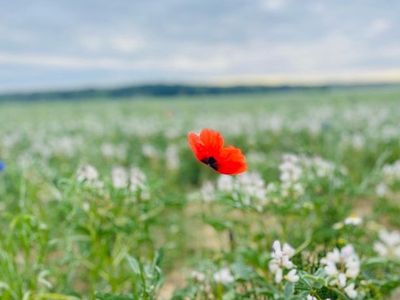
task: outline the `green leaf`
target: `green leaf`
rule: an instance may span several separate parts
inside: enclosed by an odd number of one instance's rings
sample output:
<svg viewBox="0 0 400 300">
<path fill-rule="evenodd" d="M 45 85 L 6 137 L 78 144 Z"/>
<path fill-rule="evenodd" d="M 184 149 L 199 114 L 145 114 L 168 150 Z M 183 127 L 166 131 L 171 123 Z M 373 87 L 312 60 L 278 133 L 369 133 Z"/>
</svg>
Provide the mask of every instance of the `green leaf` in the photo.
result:
<svg viewBox="0 0 400 300">
<path fill-rule="evenodd" d="M 294 283 L 290 282 L 288 282 L 285 286 L 284 291 L 285 299 L 287 299 L 291 298 L 291 297 L 294 293 Z"/>
<path fill-rule="evenodd" d="M 131 269 L 136 275 L 140 275 L 141 273 L 140 263 L 132 256 L 128 255 L 126 257 L 128 261 L 128 263 Z"/>
</svg>

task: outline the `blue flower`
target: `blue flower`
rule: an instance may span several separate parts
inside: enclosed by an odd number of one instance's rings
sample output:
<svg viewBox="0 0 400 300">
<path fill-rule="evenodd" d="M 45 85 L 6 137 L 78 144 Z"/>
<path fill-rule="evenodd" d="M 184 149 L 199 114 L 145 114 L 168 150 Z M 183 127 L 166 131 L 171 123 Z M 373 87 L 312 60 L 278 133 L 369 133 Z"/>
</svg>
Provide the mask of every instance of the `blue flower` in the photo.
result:
<svg viewBox="0 0 400 300">
<path fill-rule="evenodd" d="M 4 162 L 2 161 L 0 161 L 0 172 L 4 170 L 6 166 Z"/>
</svg>

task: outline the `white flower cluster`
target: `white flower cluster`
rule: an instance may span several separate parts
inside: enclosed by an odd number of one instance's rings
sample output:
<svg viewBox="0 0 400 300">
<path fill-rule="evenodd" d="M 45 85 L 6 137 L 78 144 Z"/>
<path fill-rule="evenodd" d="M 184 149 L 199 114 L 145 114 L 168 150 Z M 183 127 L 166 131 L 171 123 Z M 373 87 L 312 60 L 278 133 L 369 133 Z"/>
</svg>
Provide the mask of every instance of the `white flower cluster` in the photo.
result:
<svg viewBox="0 0 400 300">
<path fill-rule="evenodd" d="M 61 137 L 55 138 L 49 141 L 47 148 L 51 151 L 53 155 L 58 155 L 62 156 L 71 157 L 76 153 L 79 148 L 83 143 L 80 137 L 67 136 L 63 136 Z"/>
<path fill-rule="evenodd" d="M 374 245 L 374 250 L 380 255 L 384 257 L 400 259 L 400 232 L 398 231 L 388 231 L 384 229 L 383 229 L 379 231 L 379 241 L 375 242 Z"/>
<path fill-rule="evenodd" d="M 362 151 L 366 144 L 366 139 L 364 135 L 361 133 L 355 133 L 353 134 L 344 134 L 342 137 L 341 141 L 341 145 L 342 147 L 351 148 L 357 151 Z"/>
<path fill-rule="evenodd" d="M 222 175 L 218 178 L 216 186 L 207 181 L 202 187 L 200 192 L 203 200 L 207 202 L 214 200 L 217 192 L 228 193 L 233 195 L 234 199 L 239 200 L 246 205 L 254 205 L 258 209 L 270 202 L 277 202 L 281 197 L 285 198 L 290 196 L 294 197 L 298 197 L 304 194 L 305 190 L 304 185 L 304 179 L 309 179 L 313 182 L 316 176 L 320 178 L 331 176 L 336 169 L 334 164 L 319 157 L 310 158 L 291 154 L 287 154 L 283 156 L 283 160 L 279 167 L 280 173 L 280 183 L 269 183 L 267 186 L 260 174 L 256 172 L 248 172 L 244 174 L 233 177 L 232 176 Z"/>
<path fill-rule="evenodd" d="M 99 175 L 97 169 L 93 166 L 88 164 L 80 167 L 77 171 L 77 181 L 81 183 L 84 183 L 89 186 L 93 188 L 102 188 L 103 186 L 103 182 L 99 180 Z"/>
<path fill-rule="evenodd" d="M 237 193 L 237 194 L 241 196 L 241 200 L 244 204 L 249 205 L 254 201 L 258 204 L 264 204 L 266 197 L 266 190 L 265 183 L 260 174 L 256 172 L 249 172 L 244 174 L 243 174 L 236 177 L 233 183 L 233 191 Z"/>
<path fill-rule="evenodd" d="M 151 144 L 143 144 L 142 147 L 142 152 L 144 156 L 151 159 L 155 159 L 159 157 L 159 152 L 156 147 Z"/>
<path fill-rule="evenodd" d="M 326 257 L 321 259 L 320 263 L 325 266 L 324 269 L 326 273 L 330 279 L 329 284 L 333 286 L 337 286 L 344 289 L 345 292 L 349 298 L 353 299 L 357 297 L 357 292 L 354 283 L 348 284 L 348 280 L 352 280 L 356 278 L 360 271 L 360 262 L 359 258 L 354 249 L 352 245 L 347 245 L 340 250 L 336 248 L 332 251 L 327 253 Z"/>
<path fill-rule="evenodd" d="M 254 204 L 258 207 L 261 205 L 265 204 L 266 198 L 266 188 L 265 183 L 260 174 L 255 172 L 249 172 L 235 177 L 224 175 L 219 176 L 216 185 L 208 181 L 202 185 L 200 192 L 202 198 L 206 203 L 216 199 L 216 193 L 218 192 L 232 195 L 235 200 L 239 200 L 246 205 Z"/>
<path fill-rule="evenodd" d="M 234 191 L 235 186 L 235 182 L 234 178 L 231 177 L 233 176 L 225 175 L 221 175 L 218 177 L 217 184 L 217 190 L 223 192 L 229 193 Z"/>
<path fill-rule="evenodd" d="M 320 157 L 315 157 L 310 158 L 304 157 L 302 160 L 303 165 L 308 169 L 311 171 L 311 176 L 313 177 L 324 178 L 329 177 L 333 175 L 336 169 L 336 168 L 335 164 L 329 161 L 325 160 Z M 343 169 L 342 172 L 346 172 Z"/>
<path fill-rule="evenodd" d="M 383 171 L 384 181 L 389 184 L 399 181 L 400 181 L 400 160 L 398 160 L 392 164 L 388 164 L 383 166 Z"/>
<path fill-rule="evenodd" d="M 396 183 L 400 181 L 400 160 L 398 160 L 392 164 L 387 164 L 383 166 L 382 173 L 382 182 L 379 183 L 376 187 L 375 191 L 378 196 L 383 197 L 388 195 L 391 191 L 391 186 Z"/>
<path fill-rule="evenodd" d="M 361 217 L 354 215 L 352 215 L 348 217 L 344 220 L 344 225 L 347 225 L 358 226 L 362 224 L 363 220 Z"/>
<path fill-rule="evenodd" d="M 220 284 L 227 285 L 233 283 L 235 280 L 234 276 L 231 271 L 228 267 L 223 267 L 215 272 L 212 277 L 213 281 Z M 191 272 L 191 278 L 195 281 L 199 283 L 203 283 L 207 281 L 207 276 L 205 273 L 195 270 Z"/>
<path fill-rule="evenodd" d="M 226 268 L 223 268 L 214 273 L 213 278 L 215 282 L 227 285 L 228 284 L 233 283 L 235 279 L 234 278 L 233 274 L 231 273 L 230 269 L 225 267 Z"/>
<path fill-rule="evenodd" d="M 206 275 L 204 273 L 194 270 L 193 270 L 190 275 L 191 278 L 197 282 L 204 282 L 206 279 Z"/>
<path fill-rule="evenodd" d="M 303 173 L 303 170 L 301 166 L 299 157 L 295 155 L 289 154 L 283 155 L 283 160 L 279 167 L 280 173 L 281 189 L 282 196 L 286 197 L 290 195 L 297 196 L 301 196 L 304 192 L 304 188 L 300 181 Z"/>
<path fill-rule="evenodd" d="M 39 135 L 37 139 L 33 143 L 32 141 L 31 150 L 32 152 L 37 154 L 43 158 L 48 159 L 53 156 L 59 156 L 72 157 L 79 149 L 82 145 L 82 140 L 80 137 L 68 136 L 54 137 L 50 137 Z"/>
<path fill-rule="evenodd" d="M 274 241 L 272 247 L 272 251 L 271 256 L 272 258 L 269 263 L 269 270 L 274 274 L 276 283 L 280 283 L 284 279 L 290 282 L 296 282 L 300 279 L 297 273 L 296 267 L 291 260 L 291 257 L 295 254 L 295 250 L 288 244 L 284 242 L 283 247 L 279 241 Z M 285 276 L 284 274 L 284 270 L 288 270 Z"/>
<path fill-rule="evenodd" d="M 114 188 L 118 189 L 127 188 L 129 184 L 129 178 L 128 173 L 124 167 L 116 166 L 115 165 L 112 169 L 111 174 L 112 184 Z"/>
<path fill-rule="evenodd" d="M 114 159 L 114 158 L 122 160 L 126 158 L 127 153 L 127 149 L 125 145 L 123 144 L 119 144 L 115 145 L 110 143 L 103 143 L 100 148 L 102 154 L 105 158 Z"/>
<path fill-rule="evenodd" d="M 351 215 L 349 216 L 342 221 L 344 222 L 339 222 L 333 225 L 333 228 L 337 230 L 341 229 L 345 226 L 359 226 L 363 223 L 363 219 L 360 217 L 356 215 Z"/>
<path fill-rule="evenodd" d="M 117 166 L 112 168 L 111 176 L 113 187 L 117 189 L 124 189 L 129 188 L 130 191 L 134 193 L 140 193 L 141 198 L 144 200 L 148 200 L 150 197 L 149 190 L 147 184 L 147 179 L 145 174 L 138 168 L 132 167 L 129 171 L 123 167 Z"/>
<path fill-rule="evenodd" d="M 175 145 L 172 144 L 167 146 L 165 153 L 165 157 L 166 165 L 167 169 L 171 170 L 175 170 L 179 169 L 180 164 L 180 160 L 179 156 L 178 147 Z"/>
<path fill-rule="evenodd" d="M 295 197 L 303 196 L 307 184 L 315 184 L 319 179 L 332 177 L 338 169 L 343 175 L 347 171 L 343 168 L 337 168 L 334 163 L 330 162 L 319 157 L 314 157 L 300 156 L 292 154 L 285 154 L 279 167 L 280 173 L 280 183 L 270 183 L 267 188 L 267 197 L 274 202 L 274 197 L 281 197 L 285 198 L 290 196 Z M 339 179 L 334 182 L 340 183 Z"/>
<path fill-rule="evenodd" d="M 142 191 L 147 189 L 147 185 L 146 184 L 147 180 L 146 176 L 140 169 L 136 167 L 132 167 L 130 170 L 130 189 L 132 192 L 136 192 L 140 190 Z"/>
</svg>

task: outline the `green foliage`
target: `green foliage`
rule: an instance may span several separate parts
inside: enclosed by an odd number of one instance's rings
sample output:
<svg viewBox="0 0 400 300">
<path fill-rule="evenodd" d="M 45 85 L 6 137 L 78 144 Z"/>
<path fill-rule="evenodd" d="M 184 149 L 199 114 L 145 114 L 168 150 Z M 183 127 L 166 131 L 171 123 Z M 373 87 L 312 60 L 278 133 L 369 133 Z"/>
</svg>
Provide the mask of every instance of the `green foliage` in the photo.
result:
<svg viewBox="0 0 400 300">
<path fill-rule="evenodd" d="M 395 89 L 367 91 L 345 90 L 328 92 L 316 91 L 281 94 L 239 96 L 199 97 L 190 102 L 184 99 L 102 102 L 14 104 L 4 102 L 0 107 L 0 159 L 7 163 L 0 176 L 0 300 L 145 299 L 293 299 L 391 299 L 400 285 L 399 240 L 400 159 L 399 92 Z M 247 156 L 249 173 L 237 177 L 221 177 L 195 160 L 187 147 L 186 133 L 204 127 L 216 128 L 222 132 L 227 143 L 240 147 Z M 290 262 L 277 259 L 279 246 Z M 338 275 L 329 268 L 335 256 L 341 257 L 335 262 Z M 339 273 L 344 273 L 345 283 L 339 281 Z"/>
</svg>

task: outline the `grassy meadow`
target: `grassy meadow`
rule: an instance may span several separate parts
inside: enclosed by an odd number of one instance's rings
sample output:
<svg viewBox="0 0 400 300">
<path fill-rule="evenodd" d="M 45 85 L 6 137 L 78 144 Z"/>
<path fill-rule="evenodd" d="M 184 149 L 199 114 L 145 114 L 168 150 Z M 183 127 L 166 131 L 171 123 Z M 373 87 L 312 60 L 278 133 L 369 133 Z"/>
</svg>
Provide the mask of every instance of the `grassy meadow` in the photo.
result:
<svg viewBox="0 0 400 300">
<path fill-rule="evenodd" d="M 400 273 L 400 88 L 350 89 L 227 96 L 206 96 L 165 98 L 105 99 L 65 102 L 0 102 L 0 160 L 6 165 L 0 173 L 0 300 L 64 300 L 87 299 L 112 300 L 145 299 L 308 299 L 399 299 Z M 210 127 L 221 132 L 227 143 L 240 147 L 245 154 L 249 167 L 248 173 L 237 176 L 222 176 L 196 161 L 187 144 L 186 133 Z"/>
</svg>

